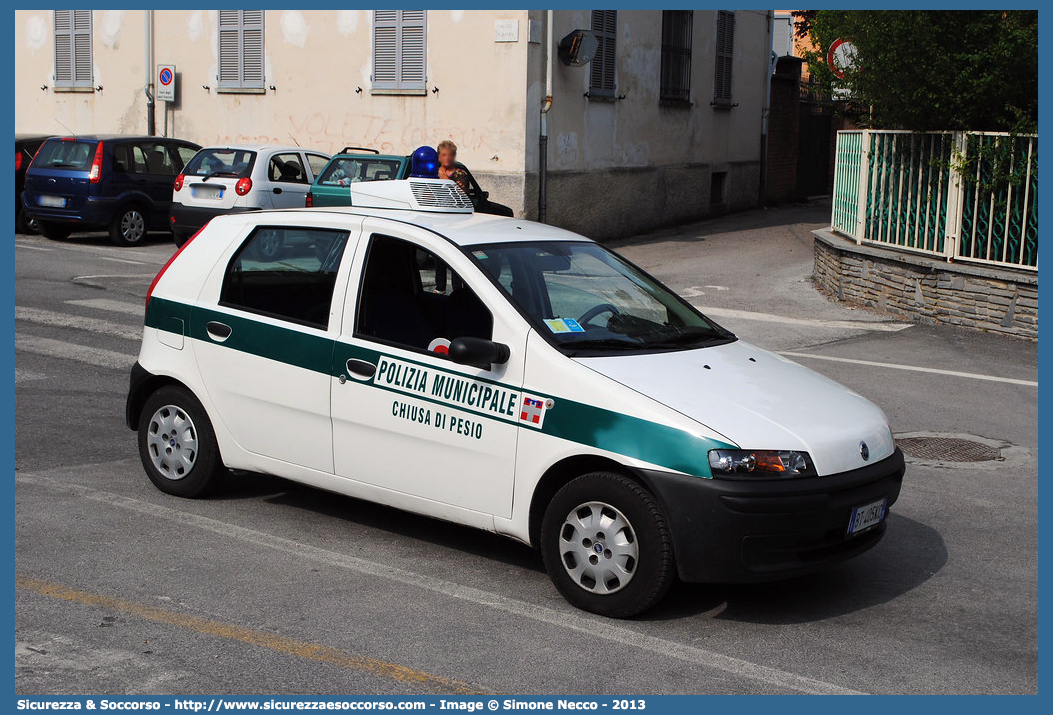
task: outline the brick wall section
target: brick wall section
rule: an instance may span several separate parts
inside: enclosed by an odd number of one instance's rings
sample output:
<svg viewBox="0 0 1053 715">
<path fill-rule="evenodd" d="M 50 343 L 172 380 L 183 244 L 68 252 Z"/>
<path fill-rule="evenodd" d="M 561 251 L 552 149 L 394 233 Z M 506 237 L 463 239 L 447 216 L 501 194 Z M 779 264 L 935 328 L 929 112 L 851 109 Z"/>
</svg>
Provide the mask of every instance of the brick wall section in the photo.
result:
<svg viewBox="0 0 1053 715">
<path fill-rule="evenodd" d="M 947 324 L 1038 340 L 1038 276 L 1027 272 L 956 263 L 950 264 L 940 260 L 869 245 L 857 245 L 828 229 L 813 231 L 815 250 L 814 277 L 817 287 L 825 293 L 842 301 L 913 319 L 926 324 Z"/>
<path fill-rule="evenodd" d="M 785 57 L 778 60 L 775 73 L 771 78 L 770 101 L 767 147 L 766 182 L 766 201 L 777 203 L 799 199 L 797 179 L 799 144 L 800 84 L 801 60 L 791 57 Z"/>
</svg>

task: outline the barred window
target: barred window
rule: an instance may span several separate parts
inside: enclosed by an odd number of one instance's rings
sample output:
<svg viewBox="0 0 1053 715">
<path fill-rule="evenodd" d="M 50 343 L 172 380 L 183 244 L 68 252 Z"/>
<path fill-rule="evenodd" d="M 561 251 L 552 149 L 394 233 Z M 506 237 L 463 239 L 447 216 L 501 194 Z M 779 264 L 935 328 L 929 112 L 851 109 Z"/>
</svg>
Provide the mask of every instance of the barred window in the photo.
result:
<svg viewBox="0 0 1053 715">
<path fill-rule="evenodd" d="M 690 102 L 693 19 L 693 11 L 663 11 L 661 61 L 660 102 L 685 104 Z"/>
</svg>

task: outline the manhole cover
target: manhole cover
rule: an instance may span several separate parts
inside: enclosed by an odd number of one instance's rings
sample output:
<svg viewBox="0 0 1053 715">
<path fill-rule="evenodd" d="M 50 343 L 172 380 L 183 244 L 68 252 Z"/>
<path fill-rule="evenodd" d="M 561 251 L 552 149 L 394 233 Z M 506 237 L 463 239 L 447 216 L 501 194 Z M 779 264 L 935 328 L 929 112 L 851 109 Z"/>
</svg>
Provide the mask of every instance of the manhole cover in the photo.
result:
<svg viewBox="0 0 1053 715">
<path fill-rule="evenodd" d="M 919 459 L 946 462 L 979 462 L 1001 460 L 1003 455 L 999 448 L 978 442 L 954 437 L 925 436 L 899 437 L 895 442 L 906 455 Z"/>
</svg>

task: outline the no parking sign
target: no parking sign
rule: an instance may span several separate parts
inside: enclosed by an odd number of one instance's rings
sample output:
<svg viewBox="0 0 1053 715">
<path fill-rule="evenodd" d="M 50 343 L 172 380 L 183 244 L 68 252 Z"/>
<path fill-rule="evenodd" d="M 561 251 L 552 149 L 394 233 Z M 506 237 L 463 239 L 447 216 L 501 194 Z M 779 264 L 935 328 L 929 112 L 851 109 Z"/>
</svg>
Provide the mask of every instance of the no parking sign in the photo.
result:
<svg viewBox="0 0 1053 715">
<path fill-rule="evenodd" d="M 158 65 L 156 79 L 156 97 L 159 101 L 170 102 L 175 102 L 175 88 L 176 84 L 175 73 L 176 69 L 175 65 Z"/>
</svg>

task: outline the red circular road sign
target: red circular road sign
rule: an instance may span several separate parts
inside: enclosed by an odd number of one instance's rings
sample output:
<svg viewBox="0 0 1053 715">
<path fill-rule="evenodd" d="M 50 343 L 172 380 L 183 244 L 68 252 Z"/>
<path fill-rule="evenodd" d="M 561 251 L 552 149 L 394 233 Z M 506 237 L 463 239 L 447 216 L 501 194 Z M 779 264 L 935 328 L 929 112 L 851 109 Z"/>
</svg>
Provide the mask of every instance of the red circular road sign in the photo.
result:
<svg viewBox="0 0 1053 715">
<path fill-rule="evenodd" d="M 159 79 L 162 85 L 170 85 L 173 79 L 173 75 L 172 71 L 168 68 L 163 68 L 159 74 Z"/>
<path fill-rule="evenodd" d="M 844 78 L 846 69 L 851 69 L 854 65 L 856 51 L 854 45 L 843 39 L 839 38 L 830 45 L 827 56 L 827 62 L 828 66 L 835 76 L 840 79 Z"/>
</svg>

